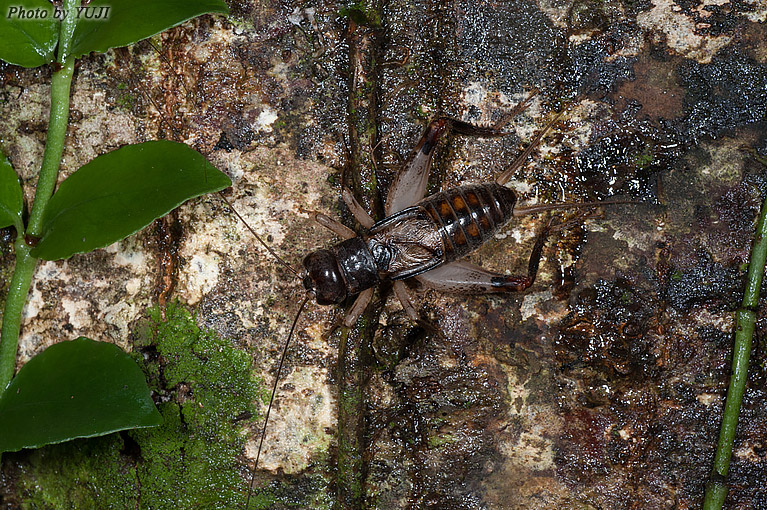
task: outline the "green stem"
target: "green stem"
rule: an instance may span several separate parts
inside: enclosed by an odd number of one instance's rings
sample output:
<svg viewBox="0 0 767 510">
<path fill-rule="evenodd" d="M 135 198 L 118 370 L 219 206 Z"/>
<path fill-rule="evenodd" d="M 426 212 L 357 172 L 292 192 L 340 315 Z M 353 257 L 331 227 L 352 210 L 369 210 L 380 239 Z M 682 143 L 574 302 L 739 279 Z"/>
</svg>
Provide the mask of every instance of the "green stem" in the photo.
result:
<svg viewBox="0 0 767 510">
<path fill-rule="evenodd" d="M 722 508 L 727 494 L 726 477 L 728 473 L 739 413 L 747 380 L 748 365 L 756 316 L 754 310 L 757 305 L 767 257 L 767 198 L 762 205 L 748 271 L 746 287 L 742 306 L 737 313 L 736 331 L 732 365 L 732 374 L 726 400 L 719 440 L 710 481 L 707 486 L 703 510 L 718 510 Z"/>
<path fill-rule="evenodd" d="M 34 236 L 39 236 L 42 229 L 43 214 L 57 181 L 59 169 L 63 153 L 69 114 L 69 101 L 70 89 L 74 67 L 74 59 L 70 58 L 65 62 L 60 70 L 54 73 L 51 84 L 51 107 L 48 134 L 40 174 L 37 184 L 34 203 L 30 215 L 27 234 Z"/>
<path fill-rule="evenodd" d="M 76 16 L 72 14 L 61 22 L 59 38 L 59 59 L 62 63 L 60 68 L 53 73 L 51 84 L 51 105 L 46 145 L 26 235 L 39 236 L 41 232 L 43 215 L 56 183 L 63 153 L 69 114 L 69 96 L 74 67 L 74 59 L 68 56 L 69 49 L 76 22 Z M 31 254 L 31 249 L 25 242 L 25 234 L 20 232 L 16 242 L 16 264 L 4 310 L 2 328 L 0 332 L 0 395 L 13 377 L 23 309 L 31 284 L 37 261 Z M 79 0 L 65 0 L 64 7 L 70 13 L 74 13 Z"/>
<path fill-rule="evenodd" d="M 5 305 L 0 341 L 0 390 L 4 391 L 11 380 L 14 372 L 17 347 L 22 313 L 36 265 L 37 259 L 29 255 L 30 249 L 21 237 L 16 243 L 16 263 Z"/>
<path fill-rule="evenodd" d="M 748 269 L 746 290 L 744 294 L 743 307 L 754 309 L 758 304 L 759 294 L 762 282 L 767 256 L 767 199 L 765 199 L 761 209 L 756 231 L 754 244 Z"/>
</svg>

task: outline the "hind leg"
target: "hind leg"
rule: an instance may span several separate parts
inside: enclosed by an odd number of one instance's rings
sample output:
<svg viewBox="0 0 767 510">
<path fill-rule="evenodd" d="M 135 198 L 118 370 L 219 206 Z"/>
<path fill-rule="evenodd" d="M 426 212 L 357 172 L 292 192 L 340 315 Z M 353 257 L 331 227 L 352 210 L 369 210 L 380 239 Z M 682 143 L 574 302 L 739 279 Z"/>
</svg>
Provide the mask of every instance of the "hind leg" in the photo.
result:
<svg viewBox="0 0 767 510">
<path fill-rule="evenodd" d="M 490 271 L 468 262 L 458 261 L 443 265 L 415 277 L 425 286 L 444 292 L 448 292 L 464 294 L 480 294 L 506 292 L 521 292 L 532 286 L 536 278 L 544 246 L 550 232 L 559 228 L 552 226 L 552 219 L 537 237 L 528 264 L 528 270 L 527 275 L 507 275 Z"/>
<path fill-rule="evenodd" d="M 431 122 L 405 165 L 396 176 L 390 188 L 385 205 L 385 214 L 389 216 L 415 204 L 424 198 L 426 190 L 434 153 L 438 142 L 443 136 L 451 130 L 458 134 L 482 137 L 495 137 L 510 134 L 491 128 L 479 127 L 458 120 L 447 118 L 440 118 Z"/>
<path fill-rule="evenodd" d="M 399 300 L 408 316 L 415 322 L 419 322 L 419 317 L 417 312 L 410 299 L 405 283 L 402 280 L 393 282 L 393 290 L 395 295 Z"/>
</svg>

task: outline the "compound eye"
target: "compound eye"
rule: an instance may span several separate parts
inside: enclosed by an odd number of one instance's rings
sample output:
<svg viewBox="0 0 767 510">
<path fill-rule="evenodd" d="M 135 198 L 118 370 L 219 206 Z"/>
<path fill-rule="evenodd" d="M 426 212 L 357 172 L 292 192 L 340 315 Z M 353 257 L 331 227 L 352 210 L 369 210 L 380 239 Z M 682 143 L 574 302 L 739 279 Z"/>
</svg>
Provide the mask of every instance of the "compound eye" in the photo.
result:
<svg viewBox="0 0 767 510">
<path fill-rule="evenodd" d="M 314 290 L 317 303 L 321 305 L 337 304 L 343 302 L 347 295 L 345 282 L 342 276 L 341 271 L 336 258 L 334 254 L 327 250 L 318 250 L 311 253 L 304 258 L 303 264 L 307 271 L 307 276 L 304 280 L 304 286 L 309 290 Z"/>
</svg>

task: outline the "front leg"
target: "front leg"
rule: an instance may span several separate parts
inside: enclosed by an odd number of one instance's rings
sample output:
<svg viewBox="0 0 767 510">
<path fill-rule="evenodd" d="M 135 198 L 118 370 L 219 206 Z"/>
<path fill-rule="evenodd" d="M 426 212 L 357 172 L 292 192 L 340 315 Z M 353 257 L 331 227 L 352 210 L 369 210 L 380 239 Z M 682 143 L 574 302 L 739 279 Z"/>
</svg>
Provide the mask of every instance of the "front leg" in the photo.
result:
<svg viewBox="0 0 767 510">
<path fill-rule="evenodd" d="M 357 236 L 356 232 L 330 217 L 322 213 L 315 211 L 301 211 L 303 212 L 307 212 L 311 218 L 319 224 L 335 233 L 340 237 L 345 240 L 353 238 Z"/>
<path fill-rule="evenodd" d="M 364 227 L 368 229 L 374 225 L 375 221 L 359 203 L 354 197 L 354 196 L 349 188 L 344 187 L 342 191 L 342 197 L 345 203 L 357 221 Z"/>
<path fill-rule="evenodd" d="M 343 321 L 344 326 L 349 328 L 353 327 L 359 318 L 365 310 L 370 302 L 373 295 L 373 289 L 371 288 L 363 291 L 359 294 L 346 314 Z"/>
</svg>

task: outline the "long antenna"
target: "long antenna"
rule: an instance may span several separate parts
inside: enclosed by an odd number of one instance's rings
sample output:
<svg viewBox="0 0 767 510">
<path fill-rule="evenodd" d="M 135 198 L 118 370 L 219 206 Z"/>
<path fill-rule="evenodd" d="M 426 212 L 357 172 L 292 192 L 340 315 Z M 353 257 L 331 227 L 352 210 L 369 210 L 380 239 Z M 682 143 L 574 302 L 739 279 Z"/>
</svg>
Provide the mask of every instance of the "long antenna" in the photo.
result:
<svg viewBox="0 0 767 510">
<path fill-rule="evenodd" d="M 547 204 L 523 207 L 514 207 L 513 212 L 514 217 L 546 211 L 573 208 L 584 208 L 615 204 L 633 204 L 637 201 L 617 199 L 619 200 L 609 200 L 594 202 L 568 202 L 553 204 Z M 554 118 L 541 130 L 534 136 L 530 143 L 518 157 L 513 162 L 510 167 L 501 174 L 496 180 L 497 184 L 505 185 L 511 178 L 514 172 L 522 165 L 526 162 L 533 150 L 535 150 L 543 138 L 563 115 L 564 111 L 556 114 Z M 533 96 L 529 96 L 522 104 L 529 102 Z"/>
<path fill-rule="evenodd" d="M 518 115 L 523 111 L 528 108 L 532 101 L 540 92 L 537 88 L 533 88 L 528 94 L 528 96 L 522 101 L 516 104 L 511 111 L 502 118 L 498 123 L 493 126 L 493 129 L 500 131 L 505 127 Z"/>
<path fill-rule="evenodd" d="M 562 117 L 563 113 L 560 112 L 532 139 L 530 143 L 525 149 L 514 161 L 509 168 L 502 173 L 495 181 L 499 184 L 504 185 L 508 182 L 519 167 L 524 164 L 532 152 L 540 143 L 542 139 L 558 120 Z"/>
<path fill-rule="evenodd" d="M 248 509 L 256 474 L 261 451 L 266 433 L 270 413 L 279 382 L 281 373 L 292 337 L 301 314 L 307 303 L 312 298 L 312 293 L 308 293 L 302 302 L 296 315 L 292 323 L 290 331 L 281 355 L 272 389 L 270 398 L 265 417 L 256 457 L 253 468 L 251 472 L 248 494 L 246 501 L 245 509 Z"/>
<path fill-rule="evenodd" d="M 540 212 L 554 210 L 576 208 L 580 208 L 599 207 L 604 205 L 623 204 L 637 204 L 637 201 L 625 199 L 617 199 L 615 200 L 611 200 L 584 202 L 566 202 L 551 204 L 546 204 L 523 207 L 514 207 L 512 215 L 519 216 Z"/>
<path fill-rule="evenodd" d="M 284 266 L 298 278 L 301 279 L 300 273 L 275 252 L 255 231 L 244 219 L 232 205 L 221 191 L 218 193 L 230 209 L 240 220 L 253 235 L 262 246 L 280 263 Z"/>
</svg>

